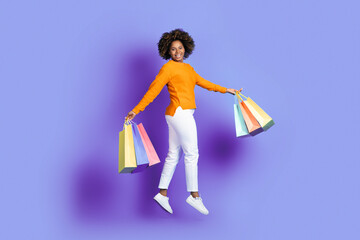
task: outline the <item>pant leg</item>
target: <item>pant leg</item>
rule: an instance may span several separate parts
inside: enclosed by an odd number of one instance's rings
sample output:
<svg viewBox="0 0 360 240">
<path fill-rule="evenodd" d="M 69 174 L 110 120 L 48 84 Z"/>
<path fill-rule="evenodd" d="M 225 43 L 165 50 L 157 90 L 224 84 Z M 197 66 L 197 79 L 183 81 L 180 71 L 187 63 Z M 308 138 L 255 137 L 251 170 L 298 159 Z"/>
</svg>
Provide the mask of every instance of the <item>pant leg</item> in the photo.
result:
<svg viewBox="0 0 360 240">
<path fill-rule="evenodd" d="M 193 118 L 194 110 L 190 109 L 183 110 L 180 106 L 173 118 L 169 118 L 168 121 L 175 131 L 177 135 L 180 144 L 184 152 L 185 157 L 184 158 L 185 165 L 186 183 L 188 192 L 198 192 L 198 159 L 199 155 L 198 150 L 197 131 L 196 124 L 194 117 Z"/>
<path fill-rule="evenodd" d="M 170 183 L 179 160 L 180 154 L 180 145 L 178 137 L 176 132 L 169 119 L 172 116 L 165 116 L 168 125 L 169 133 L 169 148 L 168 152 L 163 168 L 158 188 L 161 189 L 168 189 Z"/>
</svg>

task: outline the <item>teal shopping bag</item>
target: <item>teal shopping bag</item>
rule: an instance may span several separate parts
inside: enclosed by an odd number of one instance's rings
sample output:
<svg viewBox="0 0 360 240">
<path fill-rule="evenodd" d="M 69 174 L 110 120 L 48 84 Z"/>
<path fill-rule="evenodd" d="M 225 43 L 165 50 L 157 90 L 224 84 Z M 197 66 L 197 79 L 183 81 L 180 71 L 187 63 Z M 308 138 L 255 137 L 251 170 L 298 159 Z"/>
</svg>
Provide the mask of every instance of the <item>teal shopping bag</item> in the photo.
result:
<svg viewBox="0 0 360 240">
<path fill-rule="evenodd" d="M 235 125 L 236 131 L 236 135 L 237 137 L 241 137 L 249 135 L 249 133 L 246 126 L 244 118 L 240 109 L 239 103 L 236 94 L 235 96 L 234 111 Z"/>
</svg>

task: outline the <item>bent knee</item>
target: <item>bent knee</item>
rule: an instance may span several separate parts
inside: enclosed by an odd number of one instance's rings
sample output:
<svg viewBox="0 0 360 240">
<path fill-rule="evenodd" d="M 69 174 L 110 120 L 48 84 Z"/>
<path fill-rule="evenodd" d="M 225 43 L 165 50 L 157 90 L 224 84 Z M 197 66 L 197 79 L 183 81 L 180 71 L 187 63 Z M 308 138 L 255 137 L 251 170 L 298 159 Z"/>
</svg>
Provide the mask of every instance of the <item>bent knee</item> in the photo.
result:
<svg viewBox="0 0 360 240">
<path fill-rule="evenodd" d="M 185 162 L 190 162 L 197 161 L 199 157 L 199 154 L 197 148 L 196 150 L 190 151 L 185 153 L 185 157 L 184 158 Z"/>
<path fill-rule="evenodd" d="M 167 156 L 165 160 L 167 162 L 176 162 L 176 164 L 179 160 L 180 156 L 179 152 L 180 153 L 179 151 L 175 152 L 168 152 Z"/>
</svg>

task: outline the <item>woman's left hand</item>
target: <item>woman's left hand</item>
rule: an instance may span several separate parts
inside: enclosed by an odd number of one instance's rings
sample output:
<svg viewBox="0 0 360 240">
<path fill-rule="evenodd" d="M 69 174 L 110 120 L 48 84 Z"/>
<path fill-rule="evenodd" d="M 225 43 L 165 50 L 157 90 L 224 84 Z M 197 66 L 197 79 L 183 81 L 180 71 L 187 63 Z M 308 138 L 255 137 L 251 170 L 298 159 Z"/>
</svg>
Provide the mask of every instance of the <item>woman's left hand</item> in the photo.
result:
<svg viewBox="0 0 360 240">
<path fill-rule="evenodd" d="M 235 95 L 235 92 L 240 92 L 244 89 L 242 87 L 240 90 L 232 89 L 233 88 L 229 88 L 225 91 L 228 93 L 232 93 L 231 94 Z"/>
<path fill-rule="evenodd" d="M 136 115 L 135 112 L 132 111 L 131 110 L 125 118 L 125 122 L 126 121 L 132 120 Z"/>
</svg>

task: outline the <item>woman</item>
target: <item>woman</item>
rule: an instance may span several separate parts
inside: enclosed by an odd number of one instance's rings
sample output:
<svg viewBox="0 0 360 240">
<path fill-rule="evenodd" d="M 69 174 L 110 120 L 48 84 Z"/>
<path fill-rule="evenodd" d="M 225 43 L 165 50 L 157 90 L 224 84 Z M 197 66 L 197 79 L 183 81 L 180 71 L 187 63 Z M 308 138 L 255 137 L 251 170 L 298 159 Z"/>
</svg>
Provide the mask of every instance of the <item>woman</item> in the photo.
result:
<svg viewBox="0 0 360 240">
<path fill-rule="evenodd" d="M 155 99 L 166 84 L 170 95 L 170 104 L 166 109 L 165 116 L 169 129 L 169 150 L 162 171 L 159 186 L 160 192 L 153 198 L 167 211 L 173 214 L 167 195 L 167 190 L 180 157 L 180 147 L 183 149 L 185 166 L 187 191 L 191 193 L 186 202 L 203 214 L 207 215 L 209 212 L 204 205 L 198 191 L 198 149 L 196 124 L 193 115 L 196 108 L 195 101 L 194 86 L 198 85 L 210 91 L 235 94 L 237 90 L 220 86 L 206 80 L 196 73 L 193 67 L 189 64 L 182 62 L 193 52 L 195 45 L 193 39 L 189 34 L 181 29 L 176 29 L 170 32 L 164 32 L 158 44 L 159 55 L 166 60 L 171 59 L 163 65 L 155 79 L 151 84 L 148 90 L 137 106 L 134 107 L 127 115 L 126 120 L 131 120 L 150 103 Z"/>
</svg>

